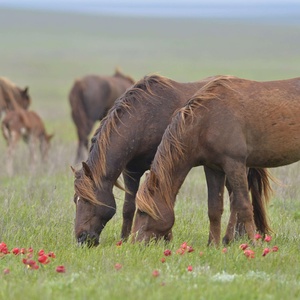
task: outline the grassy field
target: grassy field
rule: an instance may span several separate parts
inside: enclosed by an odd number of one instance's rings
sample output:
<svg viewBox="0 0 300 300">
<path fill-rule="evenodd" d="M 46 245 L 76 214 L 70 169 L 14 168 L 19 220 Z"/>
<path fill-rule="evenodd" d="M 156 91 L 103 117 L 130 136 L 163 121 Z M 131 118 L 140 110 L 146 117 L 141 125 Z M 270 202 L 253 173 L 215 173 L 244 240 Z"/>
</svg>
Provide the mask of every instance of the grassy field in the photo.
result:
<svg viewBox="0 0 300 300">
<path fill-rule="evenodd" d="M 38 167 L 34 174 L 29 173 L 27 147 L 20 144 L 15 165 L 16 173 L 12 179 L 7 176 L 5 168 L 5 142 L 0 138 L 1 159 L 0 180 L 0 241 L 5 242 L 10 250 L 15 247 L 34 248 L 34 260 L 39 250 L 53 251 L 56 255 L 48 265 L 41 265 L 37 271 L 27 268 L 22 262 L 23 255 L 6 254 L 0 257 L 0 299 L 220 299 L 300 299 L 300 293 L 300 238 L 299 163 L 272 171 L 282 182 L 281 186 L 273 185 L 275 192 L 269 208 L 270 222 L 274 232 L 272 241 L 255 248 L 255 259 L 247 259 L 238 247 L 247 240 L 236 241 L 227 248 L 227 253 L 223 253 L 222 249 L 207 248 L 208 226 L 206 195 L 206 185 L 202 168 L 194 168 L 184 183 L 177 200 L 174 239 L 170 244 L 157 243 L 147 247 L 125 243 L 115 246 L 119 240 L 122 218 L 121 208 L 123 193 L 116 190 L 118 209 L 116 216 L 109 222 L 101 236 L 101 245 L 95 249 L 77 248 L 73 231 L 75 207 L 72 201 L 73 191 L 73 175 L 69 168 L 75 158 L 76 139 L 75 130 L 70 117 L 68 94 L 75 78 L 91 73 L 112 74 L 116 65 L 136 79 L 148 74 L 156 72 L 179 81 L 191 81 L 217 74 L 229 74 L 256 80 L 270 80 L 297 77 L 300 73 L 300 24 L 258 21 L 128 18 L 8 10 L 0 9 L 0 76 L 5 76 L 21 86 L 29 85 L 33 100 L 32 108 L 41 114 L 49 132 L 55 132 L 48 165 Z M 194 248 L 194 252 L 181 255 L 175 253 L 185 241 Z M 279 251 L 262 256 L 263 248 L 279 246 Z M 163 251 L 169 248 L 173 253 L 162 263 Z M 56 273 L 55 268 L 59 265 L 65 265 L 66 273 Z M 228 218 L 228 199 L 223 219 L 223 230 Z M 160 276 L 154 277 L 152 273 L 158 269 Z M 123 267 L 118 270 L 114 266 L 118 263 Z M 189 265 L 194 269 L 190 272 L 186 269 Z M 10 274 L 3 274 L 8 267 Z"/>
</svg>

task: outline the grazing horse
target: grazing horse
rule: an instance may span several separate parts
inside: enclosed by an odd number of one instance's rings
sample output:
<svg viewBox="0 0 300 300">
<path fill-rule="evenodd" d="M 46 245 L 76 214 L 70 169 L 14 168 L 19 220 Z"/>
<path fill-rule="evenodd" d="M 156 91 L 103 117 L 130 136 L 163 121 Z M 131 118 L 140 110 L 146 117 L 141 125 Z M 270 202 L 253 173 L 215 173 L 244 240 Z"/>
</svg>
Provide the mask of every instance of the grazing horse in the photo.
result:
<svg viewBox="0 0 300 300">
<path fill-rule="evenodd" d="M 76 159 L 76 163 L 80 162 L 86 159 L 86 154 L 88 147 L 88 137 L 96 121 L 103 119 L 118 97 L 122 95 L 126 90 L 134 84 L 134 80 L 130 77 L 123 74 L 117 69 L 113 76 L 107 76 L 89 75 L 76 80 L 70 92 L 69 97 L 72 113 L 72 117 L 76 127 L 79 142 L 78 145 Z"/>
<path fill-rule="evenodd" d="M 121 236 L 124 240 L 130 235 L 135 208 L 135 196 L 138 189 L 141 176 L 149 168 L 161 139 L 174 111 L 183 106 L 186 102 L 197 90 L 205 85 L 212 78 L 190 83 L 180 83 L 158 75 L 145 76 L 118 99 L 115 104 L 101 123 L 92 140 L 89 156 L 86 162 L 82 163 L 82 168 L 75 172 L 74 188 L 75 190 L 74 201 L 76 205 L 75 230 L 76 239 L 80 243 L 86 242 L 90 245 L 98 245 L 100 234 L 108 221 L 112 218 L 116 210 L 116 205 L 112 189 L 122 171 L 125 185 L 125 200 L 123 208 L 123 222 Z M 261 194 L 267 190 L 268 177 L 263 183 L 266 174 L 263 169 L 261 173 L 253 171 L 249 175 L 253 183 L 251 187 L 252 191 L 257 191 L 254 197 L 259 198 L 252 201 L 259 203 Z M 262 212 L 262 231 L 268 230 L 267 220 Z M 263 210 L 263 206 L 258 207 Z"/>
<path fill-rule="evenodd" d="M 223 202 L 223 195 L 225 176 L 232 190 L 230 217 L 223 243 L 227 244 L 233 240 L 235 225 L 239 217 L 239 222 L 243 223 L 249 238 L 254 242 L 255 227 L 252 208 L 249 199 L 246 171 L 247 167 L 262 168 L 277 167 L 290 164 L 300 159 L 300 78 L 286 80 L 263 82 L 251 81 L 229 76 L 216 79 L 207 84 L 198 94 L 190 99 L 185 106 L 176 113 L 165 132 L 152 164 L 150 173 L 140 187 L 136 197 L 137 209 L 132 232 L 136 241 L 148 241 L 152 238 L 164 238 L 170 233 L 174 222 L 174 206 L 176 196 L 184 180 L 191 168 L 195 166 L 204 165 L 211 205 L 213 209 L 209 216 L 211 221 L 209 241 L 219 245 L 220 237 L 220 226 Z"/>
<path fill-rule="evenodd" d="M 28 93 L 28 88 L 27 86 L 24 90 L 18 87 L 7 79 L 2 77 L 0 77 L 0 115 L 4 112 L 11 110 L 15 110 L 17 107 L 21 107 L 25 109 L 29 107 L 31 101 L 30 97 Z"/>
<path fill-rule="evenodd" d="M 35 165 L 36 159 L 36 150 L 38 142 L 40 146 L 41 157 L 44 162 L 46 160 L 51 138 L 54 136 L 47 134 L 43 123 L 41 119 L 38 114 L 33 111 L 26 110 L 19 108 L 16 110 L 8 112 L 2 122 L 2 132 L 4 137 L 7 142 L 8 149 L 7 150 L 7 170 L 9 175 L 12 176 L 13 174 L 13 158 L 18 141 L 22 138 L 29 145 L 30 155 L 30 163 L 31 167 Z"/>
</svg>

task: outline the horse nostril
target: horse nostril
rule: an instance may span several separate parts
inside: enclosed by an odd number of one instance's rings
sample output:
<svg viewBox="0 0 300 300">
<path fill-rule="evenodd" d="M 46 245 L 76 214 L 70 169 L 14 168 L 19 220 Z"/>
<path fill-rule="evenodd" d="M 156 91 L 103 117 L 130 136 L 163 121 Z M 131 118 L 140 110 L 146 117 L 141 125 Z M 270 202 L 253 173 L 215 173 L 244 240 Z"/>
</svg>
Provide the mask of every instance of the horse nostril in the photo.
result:
<svg viewBox="0 0 300 300">
<path fill-rule="evenodd" d="M 88 235 L 87 232 L 83 231 L 85 232 L 82 232 L 79 236 L 77 240 L 78 242 L 78 244 L 82 244 L 85 243 L 86 240 Z"/>
</svg>

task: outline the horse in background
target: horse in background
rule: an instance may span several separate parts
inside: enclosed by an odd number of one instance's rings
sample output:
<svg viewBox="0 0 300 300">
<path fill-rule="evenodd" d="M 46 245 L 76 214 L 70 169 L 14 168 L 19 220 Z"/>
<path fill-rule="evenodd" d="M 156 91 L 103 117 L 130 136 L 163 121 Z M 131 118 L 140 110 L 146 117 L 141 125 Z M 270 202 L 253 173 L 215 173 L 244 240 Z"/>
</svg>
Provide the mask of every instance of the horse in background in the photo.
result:
<svg viewBox="0 0 300 300">
<path fill-rule="evenodd" d="M 74 187 L 75 191 L 74 200 L 76 206 L 75 233 L 78 243 L 87 243 L 91 245 L 98 245 L 100 235 L 107 222 L 112 218 L 116 211 L 116 205 L 113 193 L 113 187 L 117 182 L 118 177 L 123 173 L 125 188 L 125 199 L 123 207 L 123 222 L 121 236 L 124 240 L 130 235 L 135 208 L 135 196 L 139 186 L 141 176 L 149 169 L 164 132 L 168 125 L 174 112 L 185 104 L 187 100 L 191 97 L 202 87 L 213 79 L 207 78 L 196 82 L 180 83 L 165 77 L 157 75 L 151 75 L 143 78 L 121 96 L 101 123 L 94 136 L 87 161 L 82 164 L 82 168 L 75 172 Z M 268 196 L 268 172 L 263 169 L 258 172 L 254 169 L 249 174 L 249 188 L 253 196 L 252 203 L 256 204 L 255 214 L 260 222 L 260 228 L 264 233 L 269 229 L 264 211 L 264 201 Z M 229 193 L 231 193 L 230 187 L 227 186 Z"/>
<path fill-rule="evenodd" d="M 174 209 L 176 196 L 184 180 L 192 167 L 204 165 L 208 189 L 208 193 L 211 197 L 212 211 L 208 214 L 211 221 L 209 242 L 219 245 L 220 239 L 221 218 L 223 209 L 223 196 L 225 177 L 231 186 L 232 194 L 230 205 L 230 217 L 223 243 L 227 244 L 234 239 L 234 229 L 238 219 L 244 226 L 249 239 L 255 242 L 255 225 L 253 217 L 253 209 L 249 198 L 246 168 L 266 168 L 283 166 L 300 161 L 300 78 L 284 80 L 261 82 L 242 79 L 235 77 L 225 76 L 213 80 L 188 101 L 186 105 L 174 115 L 170 124 L 166 130 L 154 158 L 149 175 L 140 187 L 136 197 L 137 209 L 132 233 L 136 241 L 148 241 L 153 238 L 166 238 L 171 232 L 175 220 Z"/>
<path fill-rule="evenodd" d="M 18 110 L 8 111 L 2 122 L 1 126 L 3 135 L 7 143 L 7 171 L 10 176 L 14 175 L 13 174 L 13 161 L 16 148 L 18 143 L 21 138 L 27 143 L 29 147 L 30 159 L 30 166 L 34 167 L 37 161 L 37 149 L 39 145 L 42 161 L 45 162 L 46 161 L 51 140 L 53 136 L 46 133 L 45 127 L 41 118 L 36 112 L 32 111 L 25 110 L 21 108 L 16 109 Z"/>
<path fill-rule="evenodd" d="M 0 115 L 1 115 L 6 112 L 11 110 L 15 110 L 18 107 L 22 107 L 20 108 L 27 109 L 31 103 L 31 99 L 28 93 L 28 86 L 23 89 L 17 86 L 6 78 L 0 77 Z"/>
<path fill-rule="evenodd" d="M 76 126 L 78 139 L 78 145 L 75 163 L 77 163 L 85 160 L 87 155 L 88 145 L 88 137 L 96 121 L 101 120 L 105 117 L 108 111 L 113 105 L 116 99 L 120 96 L 130 87 L 134 84 L 134 80 L 129 76 L 125 75 L 116 68 L 115 74 L 111 76 L 88 75 L 82 78 L 76 80 L 69 94 L 69 101 L 71 106 L 72 118 Z"/>
</svg>

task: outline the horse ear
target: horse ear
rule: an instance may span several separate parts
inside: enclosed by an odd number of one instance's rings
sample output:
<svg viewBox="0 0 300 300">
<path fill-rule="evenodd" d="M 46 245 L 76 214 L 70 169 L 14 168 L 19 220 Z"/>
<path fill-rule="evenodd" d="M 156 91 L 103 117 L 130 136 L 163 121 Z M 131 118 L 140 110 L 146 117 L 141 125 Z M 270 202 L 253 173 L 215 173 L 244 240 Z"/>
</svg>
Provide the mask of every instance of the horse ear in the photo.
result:
<svg viewBox="0 0 300 300">
<path fill-rule="evenodd" d="M 83 168 L 84 174 L 88 177 L 93 181 L 93 176 L 91 171 L 88 165 L 84 162 L 82 162 L 82 166 Z"/>
<path fill-rule="evenodd" d="M 51 134 L 47 135 L 47 137 L 48 143 L 54 136 L 54 134 Z"/>
<path fill-rule="evenodd" d="M 71 169 L 74 174 L 75 174 L 76 171 L 75 170 L 73 167 L 74 166 L 70 166 Z"/>
<path fill-rule="evenodd" d="M 28 95 L 29 86 L 28 88 L 28 86 L 24 88 L 23 93 L 24 95 Z"/>
</svg>

